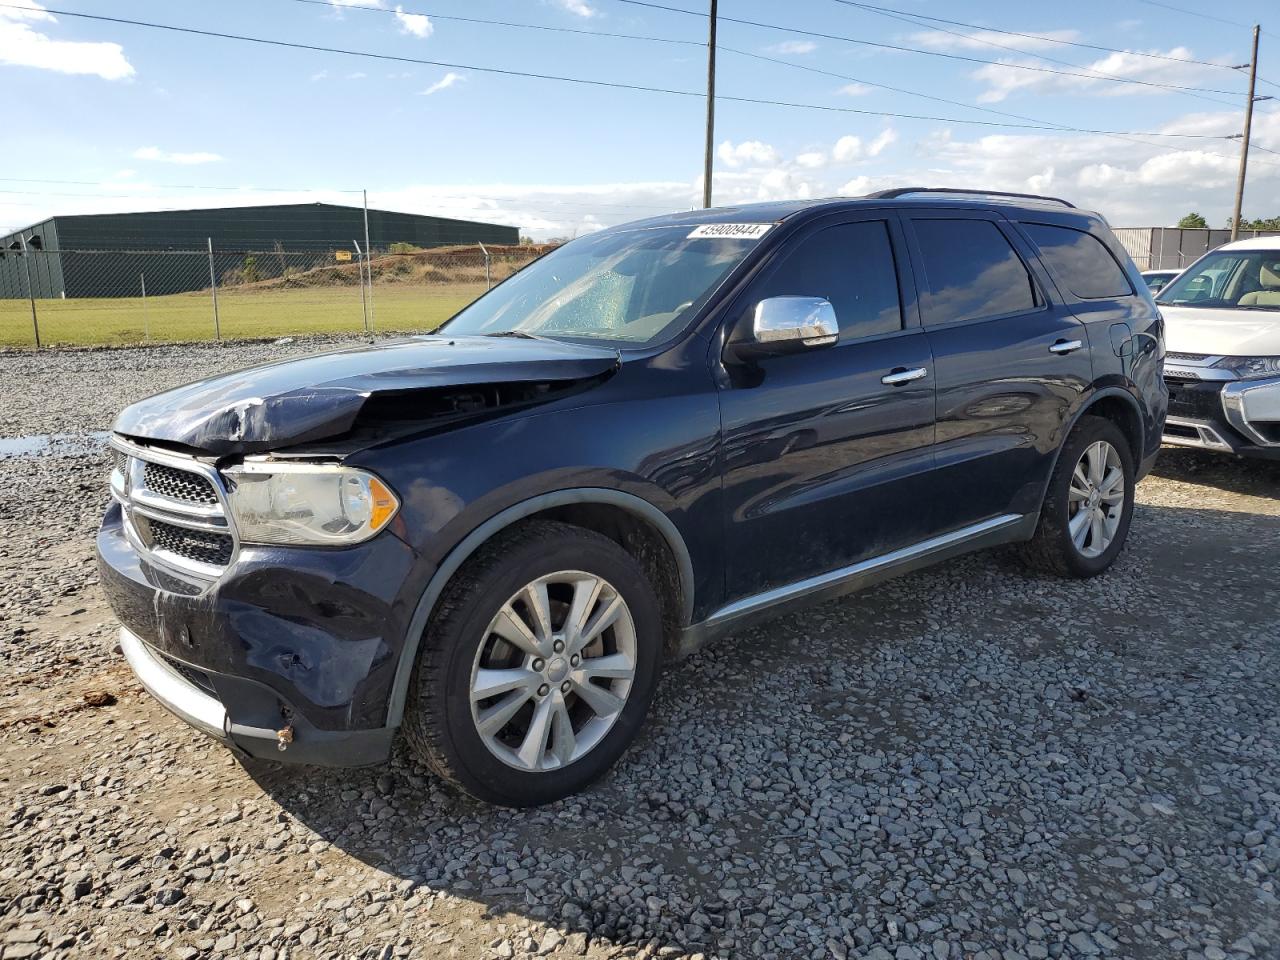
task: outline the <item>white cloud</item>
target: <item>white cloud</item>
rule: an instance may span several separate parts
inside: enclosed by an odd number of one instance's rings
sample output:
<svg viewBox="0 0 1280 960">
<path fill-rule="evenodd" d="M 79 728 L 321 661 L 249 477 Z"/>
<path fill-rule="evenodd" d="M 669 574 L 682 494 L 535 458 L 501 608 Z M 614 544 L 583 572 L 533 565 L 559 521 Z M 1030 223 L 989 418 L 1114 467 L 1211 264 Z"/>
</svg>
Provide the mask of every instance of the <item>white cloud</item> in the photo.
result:
<svg viewBox="0 0 1280 960">
<path fill-rule="evenodd" d="M 447 89 L 466 79 L 466 76 L 449 70 L 440 80 L 435 82 L 419 93 L 425 96 L 430 96 Z"/>
<path fill-rule="evenodd" d="M 310 82 L 317 82 L 326 79 L 329 75 L 327 70 L 322 70 L 310 75 Z"/>
<path fill-rule="evenodd" d="M 766 48 L 768 52 L 787 55 L 801 55 L 811 53 L 817 49 L 817 44 L 811 41 L 793 40 L 775 44 Z"/>
<path fill-rule="evenodd" d="M 26 0 L 23 8 L 0 8 L 0 64 L 48 70 L 65 74 L 95 76 L 109 80 L 127 79 L 136 73 L 126 57 L 120 44 L 109 42 L 88 42 L 56 40 L 34 28 L 32 24 L 55 24 L 58 20 L 33 0 Z"/>
<path fill-rule="evenodd" d="M 841 95 L 848 96 L 862 96 L 871 92 L 872 88 L 865 84 L 859 83 L 850 83 L 839 88 L 836 92 Z"/>
<path fill-rule="evenodd" d="M 825 153 L 821 151 L 809 152 L 799 154 L 795 159 L 796 164 L 801 167 L 807 169 L 817 169 L 826 165 L 827 161 L 827 157 Z"/>
<path fill-rule="evenodd" d="M 367 78 L 367 74 L 361 71 L 356 71 L 347 74 L 345 79 L 350 81 L 361 80 Z"/>
<path fill-rule="evenodd" d="M 1235 145 L 1227 143 L 1188 148 L 1178 142 L 1150 145 L 1100 136 L 1003 134 L 986 136 L 970 142 L 938 138 L 918 145 L 926 171 L 904 172 L 898 182 L 927 182 L 934 185 L 1051 193 L 1104 214 L 1114 226 L 1171 224 L 1193 207 L 1201 210 L 1214 226 L 1222 226 L 1230 212 L 1238 161 Z M 1280 191 L 1280 163 L 1251 163 L 1245 201 L 1246 215 L 1257 216 Z M 1255 115 L 1255 128 L 1261 145 L 1280 149 L 1280 114 Z M 1217 114 L 1194 115 L 1169 126 L 1213 127 L 1213 123 L 1228 125 L 1239 117 L 1230 110 Z M 1274 159 L 1264 154 L 1256 159 Z"/>
<path fill-rule="evenodd" d="M 135 159 L 182 165 L 198 165 L 222 161 L 223 157 L 215 153 L 207 152 L 167 152 L 153 146 L 138 148 L 132 155 Z"/>
<path fill-rule="evenodd" d="M 755 166 L 763 166 L 775 164 L 779 156 L 772 146 L 757 140 L 745 141 L 736 145 L 725 139 L 718 147 L 717 156 L 727 167 L 736 168 L 744 165 Z"/>
<path fill-rule="evenodd" d="M 839 188 L 837 192 L 839 196 L 862 196 L 872 191 L 872 185 L 874 181 L 870 177 L 863 175 L 847 182 Z"/>
<path fill-rule="evenodd" d="M 888 147 L 897 141 L 898 135 L 896 131 L 892 128 L 886 128 L 872 140 L 867 149 L 868 156 L 875 157 L 881 153 Z"/>
<path fill-rule="evenodd" d="M 598 12 L 585 0 L 555 0 L 556 5 L 570 13 L 582 17 L 587 18 L 596 16 Z"/>
<path fill-rule="evenodd" d="M 1080 35 L 1077 30 L 1068 30 L 1047 31 L 1038 37 L 1020 37 L 994 31 L 973 31 L 965 35 L 937 30 L 931 30 L 910 35 L 910 40 L 916 45 L 942 51 L 969 50 L 984 50 L 991 52 L 996 45 L 1021 50 L 1035 50 L 1058 47 L 1054 40 L 1077 40 Z"/>
<path fill-rule="evenodd" d="M 869 143 L 854 135 L 847 135 L 839 139 L 834 146 L 832 156 L 836 162 L 845 163 L 857 162 L 878 156 L 898 139 L 898 133 L 892 128 L 886 128 L 874 137 Z"/>
<path fill-rule="evenodd" d="M 798 158 L 783 160 L 772 146 L 760 154 L 769 160 L 730 167 L 720 159 L 715 177 L 714 201 L 721 206 L 775 199 L 864 194 L 883 188 L 916 184 L 1018 191 L 1045 190 L 1102 213 L 1116 226 L 1170 225 L 1190 209 L 1199 209 L 1214 226 L 1222 226 L 1231 211 L 1237 157 L 1233 145 L 1223 143 L 1184 153 L 1172 145 L 1145 146 L 1098 136 L 1013 133 L 965 140 L 948 127 L 913 138 L 911 149 L 871 158 L 867 152 L 884 133 L 859 139 L 859 167 L 803 167 Z M 517 183 L 404 185 L 370 195 L 370 204 L 378 208 L 515 225 L 537 239 L 574 236 L 641 217 L 692 210 L 701 205 L 701 182 L 691 171 L 688 180 L 561 184 Z M 78 198 L 75 212 L 90 213 L 318 201 L 350 205 L 351 196 L 335 192 L 270 192 L 249 190 L 242 194 L 162 189 L 142 178 L 114 180 L 101 198 Z M 1248 217 L 1267 215 L 1270 201 L 1280 193 L 1280 159 L 1261 153 L 1251 165 L 1244 209 Z M 0 194 L 0 223 L 16 227 L 56 212 L 61 202 L 51 196 L 45 210 L 33 209 L 28 195 L 13 203 Z M 1280 113 L 1255 112 L 1255 131 L 1259 144 L 1280 150 Z M 1208 127 L 1237 118 L 1233 110 L 1180 118 L 1179 125 Z"/>
<path fill-rule="evenodd" d="M 421 14 L 405 13 L 399 4 L 395 8 L 395 17 L 400 25 L 401 32 L 410 35 L 423 39 L 430 37 L 434 31 L 434 26 L 428 16 Z"/>
<path fill-rule="evenodd" d="M 1167 92 L 1163 87 L 1148 85 L 1153 83 L 1192 86 L 1221 82 L 1221 72 L 1213 67 L 1156 59 L 1129 52 L 1116 52 L 1072 70 L 1072 74 L 1099 74 L 1144 82 L 1140 83 L 1123 83 L 1099 77 L 1070 75 L 1020 69 L 1009 64 L 1040 65 L 1033 62 L 1004 58 L 999 64 L 985 65 L 971 75 L 988 86 L 978 98 L 982 102 L 999 102 L 1016 92 L 1039 94 L 1062 94 L 1115 96 L 1160 94 Z M 1185 60 L 1195 55 L 1188 47 L 1175 47 L 1166 51 L 1160 50 L 1146 51 L 1177 60 Z"/>
<path fill-rule="evenodd" d="M 847 135 L 840 138 L 836 143 L 833 149 L 833 157 L 835 161 L 843 163 L 851 162 L 862 158 L 865 154 L 861 138 L 853 135 Z"/>
</svg>

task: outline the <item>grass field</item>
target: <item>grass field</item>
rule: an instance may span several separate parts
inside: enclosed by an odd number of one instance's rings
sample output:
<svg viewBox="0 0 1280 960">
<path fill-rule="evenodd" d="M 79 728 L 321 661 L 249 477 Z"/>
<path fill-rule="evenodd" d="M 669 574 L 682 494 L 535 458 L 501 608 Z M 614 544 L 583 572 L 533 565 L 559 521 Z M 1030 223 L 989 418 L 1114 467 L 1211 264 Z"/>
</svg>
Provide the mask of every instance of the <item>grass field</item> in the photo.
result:
<svg viewBox="0 0 1280 960">
<path fill-rule="evenodd" d="M 213 303 L 208 291 L 145 298 L 49 299 L 35 301 L 42 345 L 106 345 L 214 339 Z M 220 332 L 223 339 L 267 337 L 333 332 L 358 332 L 364 328 L 359 287 L 338 286 L 291 289 L 220 290 L 218 298 Z M 429 332 L 485 291 L 484 282 L 453 284 L 390 284 L 373 287 L 373 322 L 376 331 Z M 5 299 L 0 300 L 0 347 L 29 347 L 34 345 L 30 301 Z"/>
</svg>

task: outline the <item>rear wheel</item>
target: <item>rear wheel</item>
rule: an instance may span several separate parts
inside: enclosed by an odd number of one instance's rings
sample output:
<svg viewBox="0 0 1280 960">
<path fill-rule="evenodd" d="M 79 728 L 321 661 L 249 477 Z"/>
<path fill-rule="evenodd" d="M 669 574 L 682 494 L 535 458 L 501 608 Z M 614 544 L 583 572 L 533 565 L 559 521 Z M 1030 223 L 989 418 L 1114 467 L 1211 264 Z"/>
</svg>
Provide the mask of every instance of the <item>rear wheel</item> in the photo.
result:
<svg viewBox="0 0 1280 960">
<path fill-rule="evenodd" d="M 596 533 L 560 523 L 535 520 L 483 547 L 452 579 L 427 630 L 411 689 L 404 731 L 412 751 L 442 776 L 479 799 L 511 806 L 529 806 L 553 801 L 579 790 L 607 771 L 635 737 L 652 697 L 661 661 L 662 631 L 659 603 L 639 564 L 616 543 Z"/>
<path fill-rule="evenodd" d="M 1112 421 L 1090 416 L 1082 417 L 1065 443 L 1047 489 L 1035 537 L 1023 547 L 1022 556 L 1035 568 L 1060 575 L 1081 578 L 1098 575 L 1110 567 L 1124 546 L 1131 521 L 1134 502 L 1135 473 L 1133 457 L 1123 432 Z"/>
</svg>

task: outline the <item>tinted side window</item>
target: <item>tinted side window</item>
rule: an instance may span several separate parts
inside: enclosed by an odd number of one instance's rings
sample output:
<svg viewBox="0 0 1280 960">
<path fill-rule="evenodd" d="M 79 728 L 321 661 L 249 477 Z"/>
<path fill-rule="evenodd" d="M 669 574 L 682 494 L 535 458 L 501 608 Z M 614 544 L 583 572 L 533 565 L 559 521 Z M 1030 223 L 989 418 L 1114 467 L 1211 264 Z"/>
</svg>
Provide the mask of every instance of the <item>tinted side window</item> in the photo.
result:
<svg viewBox="0 0 1280 960">
<path fill-rule="evenodd" d="M 841 341 L 902 330 L 902 319 L 896 269 L 887 224 L 883 221 L 868 221 L 829 227 L 809 236 L 793 246 L 779 266 L 764 281 L 755 300 L 783 296 L 824 297 L 832 303 L 839 323 Z"/>
<path fill-rule="evenodd" d="M 1024 222 L 1023 227 L 1039 248 L 1042 256 L 1053 272 L 1064 281 L 1073 294 L 1082 299 L 1093 299 L 1128 296 L 1133 293 L 1130 283 L 1110 252 L 1098 239 L 1087 233 L 1069 228 Z M 1168 280 L 1161 280 L 1161 287 Z"/>
<path fill-rule="evenodd" d="M 1030 311 L 1041 304 L 1033 280 L 1009 242 L 994 223 L 984 220 L 919 219 L 912 222 L 923 257 L 922 305 L 925 323 L 929 325 Z"/>
</svg>

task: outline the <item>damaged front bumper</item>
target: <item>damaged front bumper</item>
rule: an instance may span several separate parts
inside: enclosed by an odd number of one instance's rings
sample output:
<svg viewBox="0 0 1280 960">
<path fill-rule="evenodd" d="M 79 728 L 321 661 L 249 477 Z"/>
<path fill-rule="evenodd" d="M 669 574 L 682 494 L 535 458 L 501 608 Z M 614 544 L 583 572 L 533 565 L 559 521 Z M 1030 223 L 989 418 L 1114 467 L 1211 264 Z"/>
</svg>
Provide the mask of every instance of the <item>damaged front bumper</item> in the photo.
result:
<svg viewBox="0 0 1280 960">
<path fill-rule="evenodd" d="M 387 724 L 387 704 L 404 643 L 406 625 L 400 613 L 413 591 L 414 552 L 397 537 L 385 534 L 348 549 L 246 548 L 216 581 L 180 576 L 141 557 L 127 537 L 119 503 L 109 507 L 97 540 L 101 584 L 121 624 L 120 647 L 140 682 L 162 705 L 192 726 L 247 755 L 330 767 L 380 763 L 388 758 L 396 730 Z"/>
<path fill-rule="evenodd" d="M 388 758 L 395 730 L 387 727 L 355 731 L 325 731 L 316 729 L 295 713 L 282 712 L 279 729 L 273 729 L 234 722 L 209 681 L 208 674 L 164 657 L 151 649 L 143 640 L 126 628 L 121 628 L 119 635 L 121 650 L 140 683 L 161 705 L 183 721 L 243 755 L 325 766 L 357 766 L 381 762 Z M 206 683 L 193 679 L 193 675 L 202 678 Z"/>
</svg>

